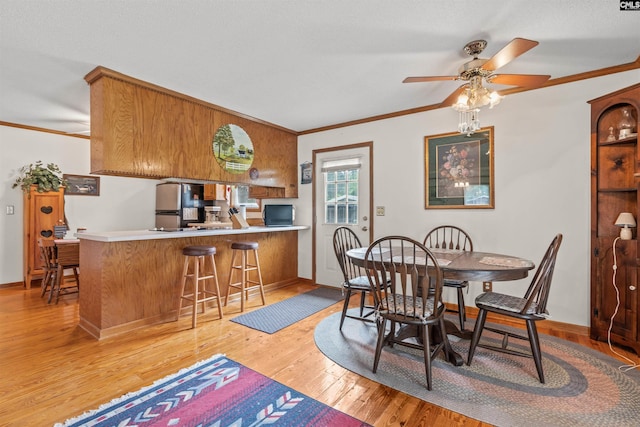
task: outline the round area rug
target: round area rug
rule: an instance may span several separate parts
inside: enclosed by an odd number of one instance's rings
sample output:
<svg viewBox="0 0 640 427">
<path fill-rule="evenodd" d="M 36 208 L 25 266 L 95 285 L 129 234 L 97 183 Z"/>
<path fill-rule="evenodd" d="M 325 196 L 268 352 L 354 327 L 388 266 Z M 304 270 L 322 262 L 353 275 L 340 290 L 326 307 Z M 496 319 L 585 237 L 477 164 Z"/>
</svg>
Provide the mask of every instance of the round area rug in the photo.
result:
<svg viewBox="0 0 640 427">
<path fill-rule="evenodd" d="M 314 334 L 316 345 L 327 357 L 348 370 L 421 399 L 481 421 L 501 426 L 640 426 L 640 371 L 636 369 L 624 372 L 619 368 L 623 363 L 596 351 L 552 336 L 540 334 L 546 384 L 539 383 L 533 359 L 509 355 L 478 347 L 471 366 L 454 366 L 445 361 L 440 354 L 432 365 L 433 391 L 427 391 L 423 353 L 403 346 L 385 347 L 382 352 L 377 374 L 372 373 L 373 360 L 377 333 L 375 325 L 346 318 L 342 332 L 339 331 L 340 313 L 336 313 L 319 322 Z M 467 360 L 469 341 L 449 337 L 453 348 Z M 499 344 L 501 336 L 484 330 L 481 342 Z M 529 342 L 511 338 L 510 346 L 529 351 Z"/>
</svg>

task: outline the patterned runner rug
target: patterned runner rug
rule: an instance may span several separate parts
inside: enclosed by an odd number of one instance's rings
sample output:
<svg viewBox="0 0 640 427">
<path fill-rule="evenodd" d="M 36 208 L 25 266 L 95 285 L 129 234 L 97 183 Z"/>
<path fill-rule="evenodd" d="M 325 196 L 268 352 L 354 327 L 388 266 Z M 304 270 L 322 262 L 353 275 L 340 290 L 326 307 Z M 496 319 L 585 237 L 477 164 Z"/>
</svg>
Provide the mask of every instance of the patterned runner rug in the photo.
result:
<svg viewBox="0 0 640 427">
<path fill-rule="evenodd" d="M 507 355 L 478 347 L 471 366 L 453 366 L 439 356 L 432 366 L 433 390 L 427 391 L 422 352 L 399 346 L 384 348 L 376 375 L 371 372 L 377 333 L 374 324 L 347 319 L 340 334 L 339 328 L 340 312 L 321 320 L 315 331 L 315 343 L 327 357 L 347 369 L 375 381 L 437 405 L 485 422 L 500 426 L 640 426 L 640 370 L 634 369 L 626 372 L 620 368 L 621 362 L 594 350 L 544 334 L 540 335 L 546 384 L 540 384 L 532 359 Z M 453 348 L 466 359 L 470 341 L 462 340 L 454 341 L 452 337 Z M 480 342 L 490 342 L 499 345 L 501 337 L 485 330 Z M 528 349 L 528 342 L 523 342 L 521 349 Z M 510 344 L 517 344 L 518 340 L 511 339 Z M 466 328 L 473 328 L 473 323 L 469 322 Z"/>
<path fill-rule="evenodd" d="M 124 396 L 76 418 L 55 426 L 139 426 L 265 426 L 367 426 L 369 425 L 268 378 L 222 355 L 218 355 L 182 370 L 178 373 L 160 380 L 151 386 Z"/>
<path fill-rule="evenodd" d="M 343 300 L 341 289 L 337 288 L 320 287 L 313 290 L 244 314 L 231 319 L 232 321 L 266 333 L 272 334 L 305 318 L 339 301 Z"/>
</svg>

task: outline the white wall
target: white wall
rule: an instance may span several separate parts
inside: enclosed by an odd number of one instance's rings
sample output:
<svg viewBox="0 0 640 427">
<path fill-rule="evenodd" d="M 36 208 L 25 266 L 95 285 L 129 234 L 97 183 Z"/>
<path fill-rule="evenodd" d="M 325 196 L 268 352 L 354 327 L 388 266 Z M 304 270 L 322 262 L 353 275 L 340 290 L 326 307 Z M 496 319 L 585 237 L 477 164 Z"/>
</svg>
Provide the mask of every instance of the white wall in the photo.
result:
<svg viewBox="0 0 640 427">
<path fill-rule="evenodd" d="M 587 101 L 640 82 L 640 71 L 635 70 L 624 73 L 507 96 L 494 110 L 481 111 L 481 125 L 494 126 L 495 194 L 495 210 L 470 210 L 464 209 L 424 210 L 424 136 L 456 131 L 457 113 L 450 109 L 443 109 L 301 136 L 298 141 L 298 162 L 312 161 L 312 150 L 369 141 L 373 141 L 374 171 L 374 206 L 386 206 L 386 216 L 373 218 L 375 238 L 391 234 L 402 234 L 421 240 L 426 232 L 434 226 L 446 223 L 458 225 L 470 232 L 476 250 L 502 253 L 528 258 L 538 263 L 555 234 L 562 233 L 564 238 L 558 257 L 548 308 L 554 320 L 580 325 L 589 325 L 590 287 L 589 276 L 590 216 L 590 106 Z M 312 277 L 311 232 L 299 234 L 299 277 Z M 312 198 L 311 185 L 300 185 L 297 206 L 297 224 L 312 224 Z M 494 290 L 519 294 L 524 293 L 530 279 L 515 282 L 494 283 Z M 466 299 L 469 305 L 482 288 L 478 284 L 471 286 Z M 449 301 L 456 301 L 452 292 L 446 296 Z"/>
<path fill-rule="evenodd" d="M 6 126 L 0 126 L 0 219 L 0 284 L 19 282 L 23 280 L 22 274 L 23 232 L 23 196 L 20 188 L 11 188 L 21 166 L 41 160 L 45 163 L 56 163 L 65 174 L 89 175 L 90 163 L 90 141 L 85 139 L 29 130 Z M 156 180 L 100 176 L 100 196 L 65 196 L 65 210 L 71 231 L 83 226 L 92 231 L 148 229 L 154 226 L 155 190 Z M 5 215 L 8 204 L 15 207 L 15 215 Z"/>
</svg>

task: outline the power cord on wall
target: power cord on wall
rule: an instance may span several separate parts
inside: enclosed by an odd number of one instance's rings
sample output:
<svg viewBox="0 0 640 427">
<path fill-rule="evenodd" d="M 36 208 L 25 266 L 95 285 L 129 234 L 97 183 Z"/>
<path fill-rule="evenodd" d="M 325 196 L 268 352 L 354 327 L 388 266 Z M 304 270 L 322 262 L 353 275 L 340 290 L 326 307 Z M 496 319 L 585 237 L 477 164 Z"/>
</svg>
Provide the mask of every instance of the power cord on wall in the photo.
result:
<svg viewBox="0 0 640 427">
<path fill-rule="evenodd" d="M 611 341 L 611 333 L 615 316 L 617 315 L 620 305 L 620 294 L 616 283 L 617 265 L 616 244 L 620 237 L 617 237 L 613 243 L 613 268 L 612 283 L 616 293 L 616 306 L 613 314 L 611 317 L 607 335 L 607 341 L 610 349 L 613 353 L 627 361 L 631 363 L 629 364 L 620 366 L 619 369 L 625 372 L 640 367 L 640 365 L 632 360 L 614 350 Z"/>
</svg>

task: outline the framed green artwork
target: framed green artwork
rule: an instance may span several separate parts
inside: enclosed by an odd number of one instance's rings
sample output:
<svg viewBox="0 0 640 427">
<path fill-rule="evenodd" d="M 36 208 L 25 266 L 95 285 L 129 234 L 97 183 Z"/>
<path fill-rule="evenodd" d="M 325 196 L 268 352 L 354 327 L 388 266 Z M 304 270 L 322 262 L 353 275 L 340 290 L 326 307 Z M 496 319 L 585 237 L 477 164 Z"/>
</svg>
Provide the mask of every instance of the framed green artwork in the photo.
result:
<svg viewBox="0 0 640 427">
<path fill-rule="evenodd" d="M 494 209 L 494 151 L 493 127 L 487 127 L 468 135 L 456 132 L 425 137 L 425 209 Z"/>
</svg>

